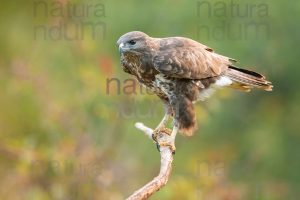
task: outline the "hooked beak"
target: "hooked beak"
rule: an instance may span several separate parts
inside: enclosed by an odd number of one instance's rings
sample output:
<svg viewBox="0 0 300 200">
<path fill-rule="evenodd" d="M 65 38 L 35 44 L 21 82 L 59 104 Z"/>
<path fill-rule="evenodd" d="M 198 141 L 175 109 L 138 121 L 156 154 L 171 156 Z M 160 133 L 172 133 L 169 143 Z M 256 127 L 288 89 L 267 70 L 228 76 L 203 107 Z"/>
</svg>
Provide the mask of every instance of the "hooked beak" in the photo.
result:
<svg viewBox="0 0 300 200">
<path fill-rule="evenodd" d="M 124 43 L 120 43 L 119 46 L 119 52 L 122 53 L 123 51 Z"/>
</svg>

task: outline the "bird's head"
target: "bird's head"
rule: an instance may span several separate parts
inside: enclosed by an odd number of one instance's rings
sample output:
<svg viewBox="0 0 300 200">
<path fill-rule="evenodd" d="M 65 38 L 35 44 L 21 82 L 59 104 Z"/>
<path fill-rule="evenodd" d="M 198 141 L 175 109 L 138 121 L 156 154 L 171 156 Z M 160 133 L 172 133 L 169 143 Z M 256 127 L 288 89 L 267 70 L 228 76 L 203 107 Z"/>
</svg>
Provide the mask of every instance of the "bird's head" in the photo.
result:
<svg viewBox="0 0 300 200">
<path fill-rule="evenodd" d="M 129 32 L 123 35 L 118 39 L 117 44 L 119 48 L 119 52 L 122 53 L 141 53 L 147 46 L 147 39 L 149 39 L 149 36 L 146 34 L 142 32 L 138 31 L 131 31 L 133 32 Z"/>
</svg>

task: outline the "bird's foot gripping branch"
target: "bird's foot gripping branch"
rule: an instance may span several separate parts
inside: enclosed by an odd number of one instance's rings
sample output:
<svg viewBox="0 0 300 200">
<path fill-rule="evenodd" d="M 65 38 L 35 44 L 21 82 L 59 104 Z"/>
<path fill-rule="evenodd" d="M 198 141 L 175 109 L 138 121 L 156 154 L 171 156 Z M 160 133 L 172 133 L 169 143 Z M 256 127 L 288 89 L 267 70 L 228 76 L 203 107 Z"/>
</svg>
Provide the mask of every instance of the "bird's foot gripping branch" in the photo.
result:
<svg viewBox="0 0 300 200">
<path fill-rule="evenodd" d="M 160 152 L 160 147 L 164 146 L 169 147 L 172 151 L 173 154 L 175 154 L 176 147 L 175 146 L 175 138 L 173 133 L 173 135 L 171 134 L 175 131 L 171 131 L 170 129 L 163 127 L 164 128 L 155 129 L 152 133 L 152 138 L 156 144 L 157 146 L 157 148 Z M 139 123 L 138 122 L 136 126 L 140 126 L 141 124 Z M 136 128 L 140 129 L 139 127 Z"/>
<path fill-rule="evenodd" d="M 156 133 L 155 134 L 156 141 L 155 142 L 160 146 L 160 150 L 161 162 L 159 175 L 155 177 L 155 178 L 138 190 L 134 192 L 131 196 L 126 199 L 129 200 L 142 200 L 147 199 L 154 193 L 163 187 L 167 182 L 171 173 L 172 167 L 173 156 L 175 151 L 175 139 L 174 134 L 172 135 L 170 130 L 165 128 L 166 129 L 160 129 L 160 131 Z M 145 135 L 149 137 L 149 139 L 153 140 L 153 136 L 154 130 L 148 127 L 141 123 L 136 123 L 135 126 L 139 129 L 145 133 Z"/>
</svg>

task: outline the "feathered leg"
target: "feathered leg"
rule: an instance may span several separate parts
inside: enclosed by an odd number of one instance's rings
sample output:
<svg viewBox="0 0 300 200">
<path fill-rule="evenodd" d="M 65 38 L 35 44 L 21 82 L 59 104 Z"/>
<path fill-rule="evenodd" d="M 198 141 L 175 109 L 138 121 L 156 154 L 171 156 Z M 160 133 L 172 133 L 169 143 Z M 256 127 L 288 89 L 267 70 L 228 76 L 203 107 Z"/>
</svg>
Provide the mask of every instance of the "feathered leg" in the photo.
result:
<svg viewBox="0 0 300 200">
<path fill-rule="evenodd" d="M 174 117 L 175 110 L 174 109 L 170 104 L 166 104 L 166 111 L 165 115 L 163 119 L 155 130 L 152 136 L 155 142 L 156 140 L 157 148 L 160 152 L 160 146 L 168 146 L 171 150 L 174 155 L 175 153 L 176 148 L 175 145 L 175 140 L 177 133 L 179 129 L 179 125 L 178 121 L 174 118 L 173 120 L 174 120 L 172 132 L 170 131 L 172 130 L 168 129 L 165 127 L 167 122 L 168 122 L 168 119 L 172 116 Z M 166 140 L 162 142 L 161 141 L 158 145 L 157 141 L 157 137 L 159 133 L 166 133 L 170 136 L 166 137 Z"/>
<path fill-rule="evenodd" d="M 163 118 L 159 124 L 155 129 L 152 135 L 153 140 L 156 141 L 157 141 L 157 137 L 158 133 L 164 130 L 169 119 L 172 114 L 172 110 L 170 106 L 168 105 L 166 105 L 166 110 L 165 114 Z M 167 132 L 169 131 L 164 131 Z"/>
<path fill-rule="evenodd" d="M 160 145 L 161 146 L 169 146 L 173 153 L 175 153 L 175 139 L 178 131 L 180 130 L 184 135 L 191 136 L 196 126 L 195 114 L 193 105 L 191 101 L 186 97 L 182 95 L 178 95 L 174 97 L 176 98 L 170 99 L 170 103 L 169 110 L 171 110 L 174 118 L 174 123 L 172 131 L 166 141 L 161 143 L 157 146 L 159 150 Z M 168 130 L 164 132 L 168 133 Z M 156 136 L 154 137 L 157 137 L 157 133 Z"/>
<path fill-rule="evenodd" d="M 164 146 L 168 146 L 171 150 L 174 155 L 175 153 L 176 148 L 175 145 L 175 141 L 177 133 L 179 129 L 177 125 L 176 124 L 175 122 L 174 125 L 174 126 L 171 133 L 167 139 L 167 140 L 159 144 L 160 146 L 157 147 Z"/>
</svg>

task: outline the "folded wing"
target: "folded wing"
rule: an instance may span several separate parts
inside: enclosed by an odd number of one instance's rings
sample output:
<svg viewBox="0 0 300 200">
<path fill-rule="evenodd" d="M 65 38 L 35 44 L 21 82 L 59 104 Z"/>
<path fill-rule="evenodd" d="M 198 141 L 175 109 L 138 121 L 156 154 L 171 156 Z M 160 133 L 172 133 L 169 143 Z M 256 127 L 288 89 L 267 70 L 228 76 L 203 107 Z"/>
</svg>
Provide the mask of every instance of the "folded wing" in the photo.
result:
<svg viewBox="0 0 300 200">
<path fill-rule="evenodd" d="M 183 38 L 169 38 L 168 44 L 164 43 L 160 44 L 163 45 L 157 53 L 153 58 L 153 64 L 156 70 L 168 76 L 178 78 L 196 79 L 200 79 L 218 76 L 225 72 L 232 63 L 232 62 L 236 60 L 215 53 L 212 49 L 194 41 Z"/>
</svg>

